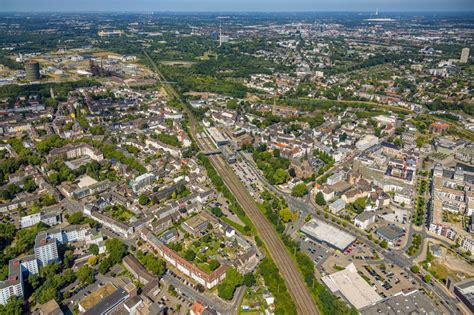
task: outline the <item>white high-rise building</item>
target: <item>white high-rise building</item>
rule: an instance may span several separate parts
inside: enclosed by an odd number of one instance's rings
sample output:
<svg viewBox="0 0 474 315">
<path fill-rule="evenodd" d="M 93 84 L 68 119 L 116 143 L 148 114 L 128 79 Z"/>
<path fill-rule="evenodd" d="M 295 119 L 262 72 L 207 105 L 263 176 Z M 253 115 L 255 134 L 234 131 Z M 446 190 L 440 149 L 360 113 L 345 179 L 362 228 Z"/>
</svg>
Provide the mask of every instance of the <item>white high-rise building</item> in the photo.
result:
<svg viewBox="0 0 474 315">
<path fill-rule="evenodd" d="M 469 59 L 470 51 L 470 49 L 468 48 L 463 48 L 461 52 L 460 62 L 463 63 L 467 63 Z"/>
<path fill-rule="evenodd" d="M 59 261 L 59 258 L 57 244 L 57 240 L 54 238 L 48 238 L 48 234 L 46 232 L 42 232 L 37 235 L 35 242 L 35 246 L 34 250 L 35 256 L 40 266 L 45 266 L 53 262 Z"/>
<path fill-rule="evenodd" d="M 10 260 L 9 265 L 9 275 L 7 280 L 0 282 L 0 304 L 5 305 L 11 297 L 23 297 L 24 292 L 23 285 L 23 277 L 21 268 L 21 264 L 20 260 Z"/>
</svg>

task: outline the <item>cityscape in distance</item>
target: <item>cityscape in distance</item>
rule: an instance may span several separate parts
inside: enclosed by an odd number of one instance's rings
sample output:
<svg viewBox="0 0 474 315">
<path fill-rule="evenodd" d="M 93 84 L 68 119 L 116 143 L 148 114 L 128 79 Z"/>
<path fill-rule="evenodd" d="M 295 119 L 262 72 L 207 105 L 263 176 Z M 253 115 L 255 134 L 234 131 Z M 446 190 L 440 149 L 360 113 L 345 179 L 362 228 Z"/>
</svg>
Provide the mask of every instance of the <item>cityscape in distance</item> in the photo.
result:
<svg viewBox="0 0 474 315">
<path fill-rule="evenodd" d="M 5 0 L 0 6 L 0 314 L 71 315 L 153 315 L 157 314 L 204 315 L 286 315 L 474 314 L 474 3 L 465 0 L 407 1 L 293 0 L 111 1 Z"/>
</svg>

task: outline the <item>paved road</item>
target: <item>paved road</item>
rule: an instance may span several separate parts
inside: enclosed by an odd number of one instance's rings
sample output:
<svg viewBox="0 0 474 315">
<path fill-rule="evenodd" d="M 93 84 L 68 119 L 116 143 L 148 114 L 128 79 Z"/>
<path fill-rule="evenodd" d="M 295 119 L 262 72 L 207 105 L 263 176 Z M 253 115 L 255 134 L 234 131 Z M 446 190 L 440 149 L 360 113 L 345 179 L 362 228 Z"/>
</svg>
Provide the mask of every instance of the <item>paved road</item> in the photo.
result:
<svg viewBox="0 0 474 315">
<path fill-rule="evenodd" d="M 210 156 L 209 159 L 229 189 L 234 195 L 241 206 L 256 228 L 258 234 L 266 246 L 279 271 L 285 282 L 287 288 L 295 304 L 299 314 L 306 314 L 310 315 L 319 314 L 319 310 L 317 308 L 309 290 L 304 283 L 302 276 L 277 233 L 258 208 L 254 200 L 247 191 L 229 165 L 219 156 Z M 197 136 L 198 125 L 192 113 L 182 101 L 174 89 L 168 84 L 152 59 L 145 50 L 145 54 L 151 63 L 159 80 L 165 84 L 165 88 L 169 95 L 181 102 L 189 118 L 190 124 L 190 132 L 202 151 L 211 151 L 216 149 L 211 142 Z"/>
</svg>

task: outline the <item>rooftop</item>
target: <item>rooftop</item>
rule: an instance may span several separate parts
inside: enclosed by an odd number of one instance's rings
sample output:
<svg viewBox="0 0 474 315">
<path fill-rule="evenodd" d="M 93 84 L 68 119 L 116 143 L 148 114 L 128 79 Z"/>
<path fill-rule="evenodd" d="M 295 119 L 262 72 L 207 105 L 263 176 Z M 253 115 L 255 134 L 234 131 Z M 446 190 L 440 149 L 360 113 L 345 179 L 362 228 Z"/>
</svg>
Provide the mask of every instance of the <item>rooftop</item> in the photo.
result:
<svg viewBox="0 0 474 315">
<path fill-rule="evenodd" d="M 315 219 L 312 219 L 304 225 L 300 230 L 309 236 L 317 239 L 317 240 L 325 242 L 341 250 L 342 251 L 346 249 L 350 244 L 354 242 L 356 238 L 350 234 L 341 230 L 336 227 Z"/>
<path fill-rule="evenodd" d="M 424 294 L 420 291 L 417 290 L 407 293 L 400 292 L 391 297 L 384 299 L 383 301 L 371 306 L 366 307 L 359 312 L 363 315 L 397 314 L 401 315 L 424 314 L 428 314 L 433 315 L 438 314 L 442 314 L 433 304 L 431 300 Z"/>
<path fill-rule="evenodd" d="M 113 293 L 102 299 L 94 306 L 85 312 L 84 315 L 109 314 L 108 313 L 108 311 L 112 310 L 114 308 L 119 304 L 127 299 L 129 295 L 128 294 L 124 289 L 120 288 L 116 290 Z"/>
<path fill-rule="evenodd" d="M 340 292 L 355 308 L 360 309 L 373 304 L 381 300 L 382 299 L 376 292 L 357 272 L 356 266 L 352 263 L 345 269 L 322 278 L 323 281 L 333 293 Z"/>
<path fill-rule="evenodd" d="M 93 292 L 82 300 L 80 302 L 81 306 L 87 311 L 97 305 L 100 301 L 109 296 L 116 291 L 116 289 L 110 282 L 102 287 L 98 288 L 97 290 Z"/>
</svg>

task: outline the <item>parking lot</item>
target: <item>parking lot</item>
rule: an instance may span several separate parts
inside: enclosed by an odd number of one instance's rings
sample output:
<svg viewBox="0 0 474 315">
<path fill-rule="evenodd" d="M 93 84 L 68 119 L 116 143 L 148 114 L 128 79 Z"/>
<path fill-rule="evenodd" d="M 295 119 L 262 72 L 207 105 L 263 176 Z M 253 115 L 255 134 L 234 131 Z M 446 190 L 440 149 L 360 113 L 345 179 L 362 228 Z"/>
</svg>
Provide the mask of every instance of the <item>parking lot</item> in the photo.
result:
<svg viewBox="0 0 474 315">
<path fill-rule="evenodd" d="M 403 270 L 397 266 L 384 264 L 373 264 L 371 265 L 360 263 L 357 268 L 362 277 L 368 281 L 370 285 L 375 286 L 377 292 L 383 297 L 389 296 L 406 289 L 413 288 L 416 286 L 416 282 Z"/>
<path fill-rule="evenodd" d="M 356 241 L 343 252 L 336 252 L 330 257 L 326 260 L 322 267 L 326 274 L 330 274 L 336 272 L 342 268 L 344 268 L 352 262 L 354 262 L 357 266 L 357 263 L 364 263 L 368 261 L 375 261 L 379 258 L 377 254 L 371 249 L 364 244 Z"/>
<path fill-rule="evenodd" d="M 309 256 L 313 261 L 316 267 L 321 274 L 323 270 L 322 265 L 329 257 L 333 255 L 334 250 L 326 246 L 308 238 L 300 236 L 298 239 L 301 245 L 301 250 Z"/>
<path fill-rule="evenodd" d="M 243 183 L 247 189 L 254 198 L 259 198 L 260 194 L 264 191 L 263 186 L 252 168 L 246 161 L 242 160 L 243 161 L 238 161 L 231 165 L 234 171 Z"/>
</svg>

